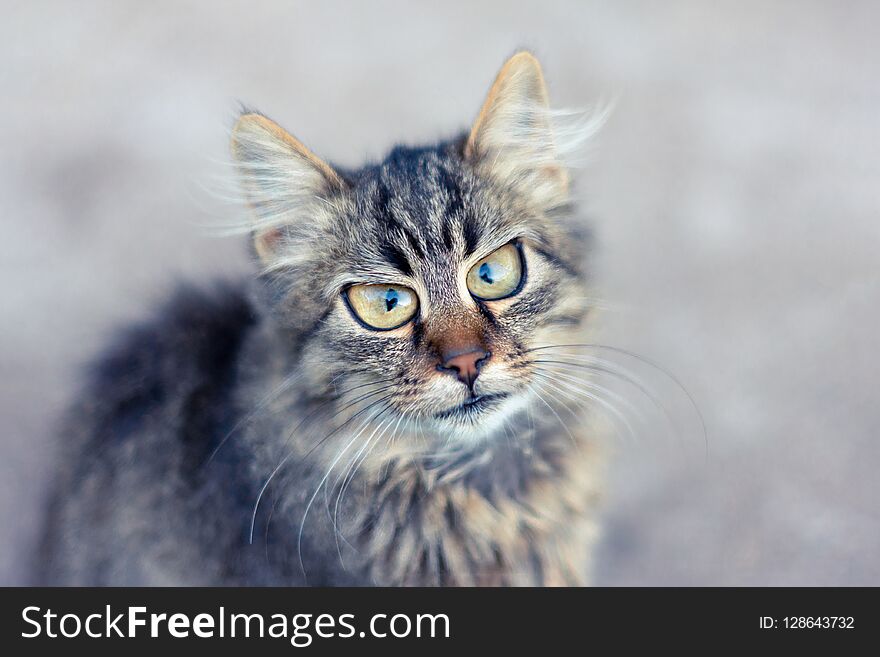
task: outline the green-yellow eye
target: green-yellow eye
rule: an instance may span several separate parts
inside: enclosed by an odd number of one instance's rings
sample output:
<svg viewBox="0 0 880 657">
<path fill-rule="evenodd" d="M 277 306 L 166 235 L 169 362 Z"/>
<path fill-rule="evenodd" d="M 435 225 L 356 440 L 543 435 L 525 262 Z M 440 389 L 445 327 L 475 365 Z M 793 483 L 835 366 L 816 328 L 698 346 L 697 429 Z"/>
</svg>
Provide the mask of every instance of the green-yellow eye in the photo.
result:
<svg viewBox="0 0 880 657">
<path fill-rule="evenodd" d="M 415 292 L 407 287 L 392 285 L 361 284 L 352 286 L 345 292 L 349 307 L 362 322 L 372 328 L 380 330 L 388 330 L 402 326 L 413 318 L 418 307 L 418 298 Z"/>
<path fill-rule="evenodd" d="M 517 246 L 513 244 L 507 244 L 481 260 L 474 265 L 467 274 L 467 286 L 472 295 L 480 299 L 493 300 L 504 298 L 512 295 L 519 288 L 522 277 L 523 267 L 521 255 Z"/>
</svg>

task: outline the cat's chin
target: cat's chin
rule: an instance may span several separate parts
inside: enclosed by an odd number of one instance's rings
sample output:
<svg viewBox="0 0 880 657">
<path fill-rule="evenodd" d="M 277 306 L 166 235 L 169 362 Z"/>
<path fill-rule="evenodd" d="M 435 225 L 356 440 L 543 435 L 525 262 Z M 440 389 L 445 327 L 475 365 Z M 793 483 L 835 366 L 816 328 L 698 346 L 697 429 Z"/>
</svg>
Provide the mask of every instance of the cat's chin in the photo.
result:
<svg viewBox="0 0 880 657">
<path fill-rule="evenodd" d="M 448 443 L 471 443 L 503 435 L 505 422 L 526 408 L 529 401 L 526 395 L 518 394 L 499 393 L 476 396 L 458 405 L 435 414 L 432 420 L 436 432 L 445 438 Z"/>
<path fill-rule="evenodd" d="M 457 420 L 469 423 L 477 422 L 483 415 L 495 408 L 509 395 L 506 393 L 498 394 L 485 394 L 473 396 L 467 399 L 463 402 L 457 405 L 437 413 L 434 415 L 435 419 L 446 420 Z"/>
</svg>

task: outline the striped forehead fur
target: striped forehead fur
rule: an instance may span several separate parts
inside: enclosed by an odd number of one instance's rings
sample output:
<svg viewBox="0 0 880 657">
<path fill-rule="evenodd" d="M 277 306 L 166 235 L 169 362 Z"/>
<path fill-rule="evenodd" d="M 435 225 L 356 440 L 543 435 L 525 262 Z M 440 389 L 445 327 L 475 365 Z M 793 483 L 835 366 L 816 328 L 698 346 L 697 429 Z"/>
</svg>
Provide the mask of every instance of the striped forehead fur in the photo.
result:
<svg viewBox="0 0 880 657">
<path fill-rule="evenodd" d="M 582 115 L 519 102 L 499 110 L 503 118 L 487 127 L 487 140 L 500 150 L 487 155 L 489 166 L 466 161 L 463 136 L 431 147 L 396 147 L 382 162 L 353 171 L 338 171 L 340 185 L 328 187 L 326 179 L 311 160 L 291 155 L 288 145 L 259 130 L 238 131 L 234 139 L 239 177 L 253 218 L 245 228 L 256 233 L 279 229 L 281 237 L 270 259 L 263 262 L 267 272 L 298 268 L 308 260 L 309 250 L 320 256 L 319 242 L 329 237 L 356 245 L 363 251 L 358 274 L 386 276 L 389 264 L 403 273 L 441 245 L 449 252 L 473 254 L 480 238 L 492 243 L 494 237 L 510 231 L 511 222 L 486 209 L 513 205 L 542 213 L 567 202 L 568 197 L 549 190 L 541 177 L 529 176 L 529 170 L 554 164 L 568 170 L 575 154 L 583 151 L 583 146 L 605 121 L 605 111 Z M 519 227 L 519 231 L 537 238 L 531 222 Z M 549 131 L 533 127 L 544 122 L 554 127 Z M 516 130 L 503 130 L 508 125 L 519 125 Z"/>
</svg>

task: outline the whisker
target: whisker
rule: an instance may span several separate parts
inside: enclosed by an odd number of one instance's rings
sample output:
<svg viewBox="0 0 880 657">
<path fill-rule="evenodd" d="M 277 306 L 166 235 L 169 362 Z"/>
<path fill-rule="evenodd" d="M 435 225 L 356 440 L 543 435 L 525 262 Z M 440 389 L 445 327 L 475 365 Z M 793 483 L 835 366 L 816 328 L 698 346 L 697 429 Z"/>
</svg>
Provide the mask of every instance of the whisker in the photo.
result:
<svg viewBox="0 0 880 657">
<path fill-rule="evenodd" d="M 295 383 L 298 372 L 294 372 L 283 379 L 281 384 L 259 401 L 251 411 L 238 420 L 222 439 L 206 461 L 204 465 L 209 465 L 226 442 L 243 426 L 252 420 L 262 411 Z M 345 394 L 369 385 L 377 385 L 391 382 L 391 379 L 361 384 L 343 391 L 337 391 L 334 397 L 323 402 L 319 407 L 320 408 L 338 400 Z"/>
<path fill-rule="evenodd" d="M 613 401 L 627 408 L 628 411 L 632 412 L 641 425 L 647 425 L 643 415 L 634 404 L 624 397 L 595 382 L 575 377 L 567 373 L 547 368 L 539 368 L 540 370 L 566 381 L 577 384 L 589 390 L 593 390 L 598 394 L 603 394 L 609 397 Z"/>
<path fill-rule="evenodd" d="M 573 410 L 561 399 L 560 400 L 557 396 L 556 400 L 561 404 L 565 411 L 569 413 L 572 416 L 578 416 L 579 414 L 578 412 Z M 541 370 L 536 368 L 536 373 Z M 544 389 L 546 392 L 546 387 Z"/>
<path fill-rule="evenodd" d="M 619 410 L 607 401 L 592 393 L 585 391 L 574 391 L 578 392 L 589 401 L 593 401 L 600 405 L 625 426 L 627 431 L 634 441 L 637 441 L 637 435 L 629 422 Z M 567 395 L 571 400 L 572 396 L 572 392 L 556 384 L 553 377 L 540 372 L 533 373 L 545 379 L 545 383 L 553 388 L 560 394 Z"/>
<path fill-rule="evenodd" d="M 239 428 L 248 422 L 292 385 L 295 380 L 296 371 L 282 380 L 281 384 L 259 401 L 255 408 L 236 422 L 230 430 L 226 434 L 213 451 L 205 463 L 205 465 L 210 464 L 213 459 L 223 446 Z"/>
<path fill-rule="evenodd" d="M 264 537 L 264 549 L 267 565 L 271 565 L 269 551 L 269 540 L 271 523 L 274 516 L 275 510 L 279 500 L 277 496 L 273 498 L 273 502 L 268 515 Z"/>
<path fill-rule="evenodd" d="M 535 364 L 550 364 L 552 369 L 557 366 L 576 370 L 580 369 L 594 371 L 612 376 L 632 386 L 642 393 L 664 417 L 668 426 L 676 438 L 680 436 L 678 424 L 667 408 L 653 392 L 624 369 L 604 359 L 585 356 L 590 359 L 590 363 L 575 363 L 567 361 L 539 359 L 530 361 Z M 578 358 L 575 356 L 564 356 L 568 358 Z"/>
<path fill-rule="evenodd" d="M 346 478 L 343 478 L 342 485 L 337 496 L 332 519 L 336 538 L 337 551 L 345 569 L 344 562 L 339 543 L 339 537 L 348 545 L 354 549 L 338 528 L 338 519 L 339 507 L 346 491 L 354 479 L 356 472 L 367 459 L 369 455 L 385 434 L 393 419 L 389 423 L 375 439 L 368 439 L 365 447 L 369 444 L 369 448 L 359 461 L 356 456 L 350 474 L 346 474 Z M 394 438 L 404 417 L 408 409 L 404 409 L 400 414 L 390 437 L 389 441 Z"/>
<path fill-rule="evenodd" d="M 382 422 L 364 442 L 360 449 L 354 456 L 345 469 L 337 478 L 333 485 L 331 486 L 331 490 L 335 490 L 342 481 L 336 501 L 333 514 L 330 513 L 328 496 L 328 489 L 325 485 L 325 501 L 328 517 L 332 523 L 336 537 L 337 550 L 341 561 L 342 557 L 338 539 L 340 535 L 337 522 L 339 505 L 341 496 L 345 489 L 348 479 L 349 473 L 354 474 L 358 462 L 361 456 L 373 441 L 374 437 L 377 442 L 395 420 L 393 416 Z M 381 428 L 381 433 L 376 434 Z"/>
<path fill-rule="evenodd" d="M 297 542 L 298 555 L 303 576 L 307 579 L 302 553 L 302 539 L 305 523 L 311 506 L 330 475 L 335 466 L 345 453 L 357 439 L 360 435 L 360 431 L 348 443 L 344 449 L 340 451 L 329 467 L 326 473 L 322 478 L 307 504 L 300 525 Z M 375 419 L 390 408 L 390 404 L 386 404 L 370 417 L 370 421 Z"/>
<path fill-rule="evenodd" d="M 705 447 L 705 455 L 708 460 L 708 428 L 704 417 L 694 397 L 684 384 L 669 370 L 654 360 L 642 355 L 620 347 L 596 343 L 573 343 L 571 344 L 556 344 L 537 346 L 524 351 L 527 353 L 545 350 L 590 348 L 603 350 L 629 357 L 653 368 L 674 384 L 685 396 L 698 418 Z"/>
<path fill-rule="evenodd" d="M 550 403 L 546 401 L 539 391 L 540 390 L 546 391 L 546 388 L 535 381 L 533 385 L 528 386 L 543 404 L 544 403 L 559 422 L 568 435 L 573 445 L 577 445 L 577 442 L 566 423 L 562 419 Z"/>
<path fill-rule="evenodd" d="M 327 420 L 331 420 L 357 404 L 376 395 L 380 395 L 393 387 L 393 384 L 387 384 L 380 388 L 364 393 L 353 400 L 346 403 L 332 414 Z M 308 420 L 312 418 L 327 405 L 324 403 L 303 418 L 300 423 L 293 428 L 288 434 L 285 440 L 285 447 L 294 435 Z M 331 401 L 338 401 L 338 399 L 330 400 Z M 310 454 L 313 448 L 308 454 Z"/>
<path fill-rule="evenodd" d="M 295 454 L 292 450 L 283 457 L 279 463 L 273 470 L 259 491 L 252 514 L 249 536 L 249 543 L 253 544 L 253 536 L 256 517 L 260 502 L 266 489 L 271 481 L 277 473 L 289 460 Z M 388 400 L 393 395 L 388 395 L 384 397 L 373 401 L 324 437 L 303 456 L 303 459 L 310 455 L 322 444 L 328 439 L 356 418 L 376 405 Z M 336 412 L 330 418 L 335 417 L 344 410 L 351 407 L 356 402 L 352 402 Z M 305 418 L 297 425 L 297 429 L 305 422 Z M 287 442 L 293 434 L 293 431 L 288 436 Z"/>
<path fill-rule="evenodd" d="M 336 463 L 349 448 L 369 427 L 374 420 L 388 409 L 391 405 L 386 405 L 383 409 L 366 419 L 358 428 L 354 433 L 351 439 L 344 449 L 338 454 L 336 459 L 331 464 L 323 478 L 316 489 L 312 499 L 304 512 L 301 523 L 301 530 L 305 523 L 311 503 L 323 486 L 325 493 L 325 503 L 327 507 L 329 519 L 329 500 L 327 500 L 327 489 L 324 483 L 331 473 Z M 373 431 L 374 435 L 378 429 L 384 425 L 385 419 Z"/>
</svg>

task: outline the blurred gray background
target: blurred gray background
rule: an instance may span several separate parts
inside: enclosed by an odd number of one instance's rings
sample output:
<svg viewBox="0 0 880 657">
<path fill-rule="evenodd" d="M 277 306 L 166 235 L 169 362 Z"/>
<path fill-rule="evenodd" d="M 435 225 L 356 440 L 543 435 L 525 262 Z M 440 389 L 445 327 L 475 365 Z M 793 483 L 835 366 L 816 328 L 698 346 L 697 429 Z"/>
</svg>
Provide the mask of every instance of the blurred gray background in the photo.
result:
<svg viewBox="0 0 880 657">
<path fill-rule="evenodd" d="M 663 377 L 651 379 L 682 427 L 683 445 L 646 435 L 637 443 L 622 441 L 610 471 L 604 537 L 596 567 L 596 583 L 610 585 L 880 585 L 878 350 L 880 213 L 880 4 L 871 2 L 444 2 L 251 2 L 5 2 L 0 32 L 0 219 L 3 229 L 0 241 L 0 584 L 22 583 L 54 461 L 53 424 L 75 386 L 77 368 L 95 353 L 113 327 L 144 315 L 180 277 L 200 281 L 249 271 L 242 238 L 219 238 L 209 227 L 236 210 L 205 190 L 223 160 L 237 99 L 266 111 L 326 158 L 348 165 L 379 155 L 394 142 L 444 137 L 471 122 L 500 63 L 517 47 L 529 46 L 542 58 L 554 104 L 578 107 L 614 96 L 617 106 L 580 177 L 601 245 L 595 262 L 605 303 L 605 341 L 651 357 L 676 374 L 697 400 L 709 427 L 707 460 L 693 413 Z"/>
</svg>

